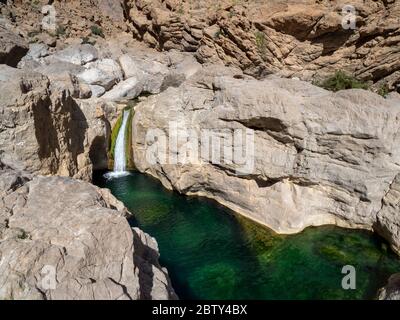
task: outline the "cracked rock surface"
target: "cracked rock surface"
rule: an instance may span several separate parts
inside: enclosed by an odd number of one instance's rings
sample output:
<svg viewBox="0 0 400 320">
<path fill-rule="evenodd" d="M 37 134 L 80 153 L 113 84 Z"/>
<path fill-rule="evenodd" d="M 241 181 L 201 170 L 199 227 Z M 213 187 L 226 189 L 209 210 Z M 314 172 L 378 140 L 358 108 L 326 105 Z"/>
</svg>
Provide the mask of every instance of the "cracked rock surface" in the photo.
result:
<svg viewBox="0 0 400 320">
<path fill-rule="evenodd" d="M 106 189 L 100 189 L 88 183 L 68 178 L 38 176 L 33 179 L 31 175 L 4 168 L 0 170 L 0 299 L 168 299 L 176 297 L 170 284 L 167 271 L 158 264 L 158 248 L 155 240 L 137 228 L 131 228 L 126 218 L 131 213 Z"/>
</svg>

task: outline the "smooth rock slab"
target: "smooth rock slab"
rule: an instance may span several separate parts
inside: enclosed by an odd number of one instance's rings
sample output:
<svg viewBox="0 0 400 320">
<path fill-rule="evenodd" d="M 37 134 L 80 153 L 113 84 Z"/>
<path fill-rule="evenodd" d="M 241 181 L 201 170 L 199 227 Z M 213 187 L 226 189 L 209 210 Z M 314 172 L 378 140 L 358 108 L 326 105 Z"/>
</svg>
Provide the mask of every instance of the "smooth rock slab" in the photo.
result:
<svg viewBox="0 0 400 320">
<path fill-rule="evenodd" d="M 119 57 L 119 62 L 125 75 L 125 78 L 129 78 L 133 77 L 138 79 L 141 83 L 142 88 L 143 86 L 143 91 L 154 94 L 159 93 L 165 77 L 170 72 L 167 66 L 157 61 L 154 61 L 149 58 L 137 58 L 126 54 Z"/>
<path fill-rule="evenodd" d="M 98 97 L 102 96 L 105 92 L 105 88 L 101 86 L 97 85 L 89 85 L 91 92 L 91 96 L 94 97 Z"/>
<path fill-rule="evenodd" d="M 103 96 L 104 99 L 112 101 L 117 101 L 136 98 L 138 96 L 143 92 L 143 86 L 142 82 L 135 77 L 133 77 L 119 83 L 116 85 L 109 91 Z"/>
</svg>

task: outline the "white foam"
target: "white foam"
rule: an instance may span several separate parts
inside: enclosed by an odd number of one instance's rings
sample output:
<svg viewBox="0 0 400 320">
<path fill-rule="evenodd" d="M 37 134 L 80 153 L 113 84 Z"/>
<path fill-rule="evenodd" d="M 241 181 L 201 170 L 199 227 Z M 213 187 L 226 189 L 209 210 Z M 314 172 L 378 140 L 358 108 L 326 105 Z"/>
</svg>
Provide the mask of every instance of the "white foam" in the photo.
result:
<svg viewBox="0 0 400 320">
<path fill-rule="evenodd" d="M 120 171 L 116 172 L 112 171 L 113 172 L 108 172 L 103 175 L 106 179 L 110 180 L 111 179 L 119 178 L 121 177 L 130 175 L 130 172 L 126 171 Z"/>
</svg>

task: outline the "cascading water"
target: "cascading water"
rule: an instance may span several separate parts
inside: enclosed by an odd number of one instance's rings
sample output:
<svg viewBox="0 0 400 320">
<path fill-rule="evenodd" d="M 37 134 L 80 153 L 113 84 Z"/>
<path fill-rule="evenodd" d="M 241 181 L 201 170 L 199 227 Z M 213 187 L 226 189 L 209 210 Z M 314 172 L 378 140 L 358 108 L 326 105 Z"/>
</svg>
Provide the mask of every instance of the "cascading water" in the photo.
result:
<svg viewBox="0 0 400 320">
<path fill-rule="evenodd" d="M 125 110 L 123 114 L 123 118 L 121 126 L 117 136 L 114 153 L 114 172 L 125 172 L 126 170 L 126 155 L 125 144 L 126 126 L 128 121 L 129 115 L 129 111 Z"/>
<path fill-rule="evenodd" d="M 127 133 L 126 127 L 128 122 L 130 111 L 125 109 L 123 113 L 122 123 L 119 130 L 116 140 L 114 151 L 114 165 L 113 172 L 106 173 L 106 177 L 109 178 L 124 176 L 130 174 L 126 170 L 126 131 Z"/>
</svg>

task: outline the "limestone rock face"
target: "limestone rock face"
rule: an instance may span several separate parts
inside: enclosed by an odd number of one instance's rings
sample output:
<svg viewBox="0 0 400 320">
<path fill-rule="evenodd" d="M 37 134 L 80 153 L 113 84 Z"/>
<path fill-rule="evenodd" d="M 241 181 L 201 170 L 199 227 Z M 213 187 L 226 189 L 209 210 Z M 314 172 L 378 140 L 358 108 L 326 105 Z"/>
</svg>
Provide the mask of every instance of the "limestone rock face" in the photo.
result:
<svg viewBox="0 0 400 320">
<path fill-rule="evenodd" d="M 56 88 L 45 75 L 31 71 L 15 69 L 4 65 L 0 65 L 0 111 L 2 115 L 0 119 L 0 161 L 14 169 L 43 174 L 56 174 L 64 176 L 71 176 L 87 180 L 91 179 L 92 167 L 106 167 L 107 159 L 106 155 L 108 139 L 110 132 L 110 125 L 105 115 L 112 113 L 117 113 L 115 107 L 104 102 L 82 102 L 73 98 L 69 88 Z"/>
<path fill-rule="evenodd" d="M 10 31 L 0 24 L 0 64 L 6 64 L 15 68 L 19 62 L 22 58 L 28 51 L 28 45 L 25 40 L 21 37 Z"/>
<path fill-rule="evenodd" d="M 172 53 L 157 53 L 137 47 L 131 47 L 117 39 L 117 43 L 107 42 L 99 46 L 72 44 L 61 50 L 50 48 L 44 44 L 31 44 L 28 53 L 18 64 L 18 69 L 0 64 L 0 111 L 2 115 L 0 122 L 0 160 L 12 168 L 45 175 L 54 174 L 90 180 L 93 169 L 103 169 L 108 167 L 107 152 L 112 125 L 122 107 L 118 102 L 135 98 L 144 93 L 158 93 L 170 86 L 177 86 L 196 72 L 200 66 L 193 57 L 178 52 Z"/>
<path fill-rule="evenodd" d="M 148 173 L 160 179 L 165 186 L 189 195 L 200 195 L 215 199 L 228 207 L 281 233 L 296 233 L 309 226 L 332 224 L 348 227 L 384 230 L 394 249 L 399 248 L 398 202 L 396 198 L 400 156 L 399 139 L 400 100 L 383 98 L 366 90 L 349 90 L 333 93 L 298 80 L 289 80 L 271 76 L 262 81 L 243 75 L 239 70 L 214 67 L 205 67 L 177 88 L 171 87 L 158 95 L 150 97 L 136 106 L 133 124 L 133 149 L 135 165 L 140 171 Z M 207 139 L 202 139 L 205 129 L 210 129 L 221 145 L 206 144 Z M 251 141 L 254 142 L 254 156 L 250 154 L 244 163 L 240 157 L 232 157 L 236 149 L 245 155 L 246 148 L 251 151 Z M 175 122 L 178 130 L 189 133 L 181 140 L 175 140 L 176 133 L 172 134 L 171 122 Z M 234 136 L 236 130 L 243 134 L 242 141 Z M 202 147 L 211 152 L 204 156 Z M 219 156 L 218 162 L 210 154 Z M 250 135 L 249 143 L 244 135 Z"/>
<path fill-rule="evenodd" d="M 32 179 L 29 175 L 2 168 L 0 175 L 0 299 L 166 299 L 177 298 L 170 284 L 167 272 L 158 263 L 158 250 L 156 241 L 139 229 L 130 227 L 125 217 L 131 213 L 105 189 L 100 189 L 88 183 L 68 178 L 39 176 Z"/>
</svg>

